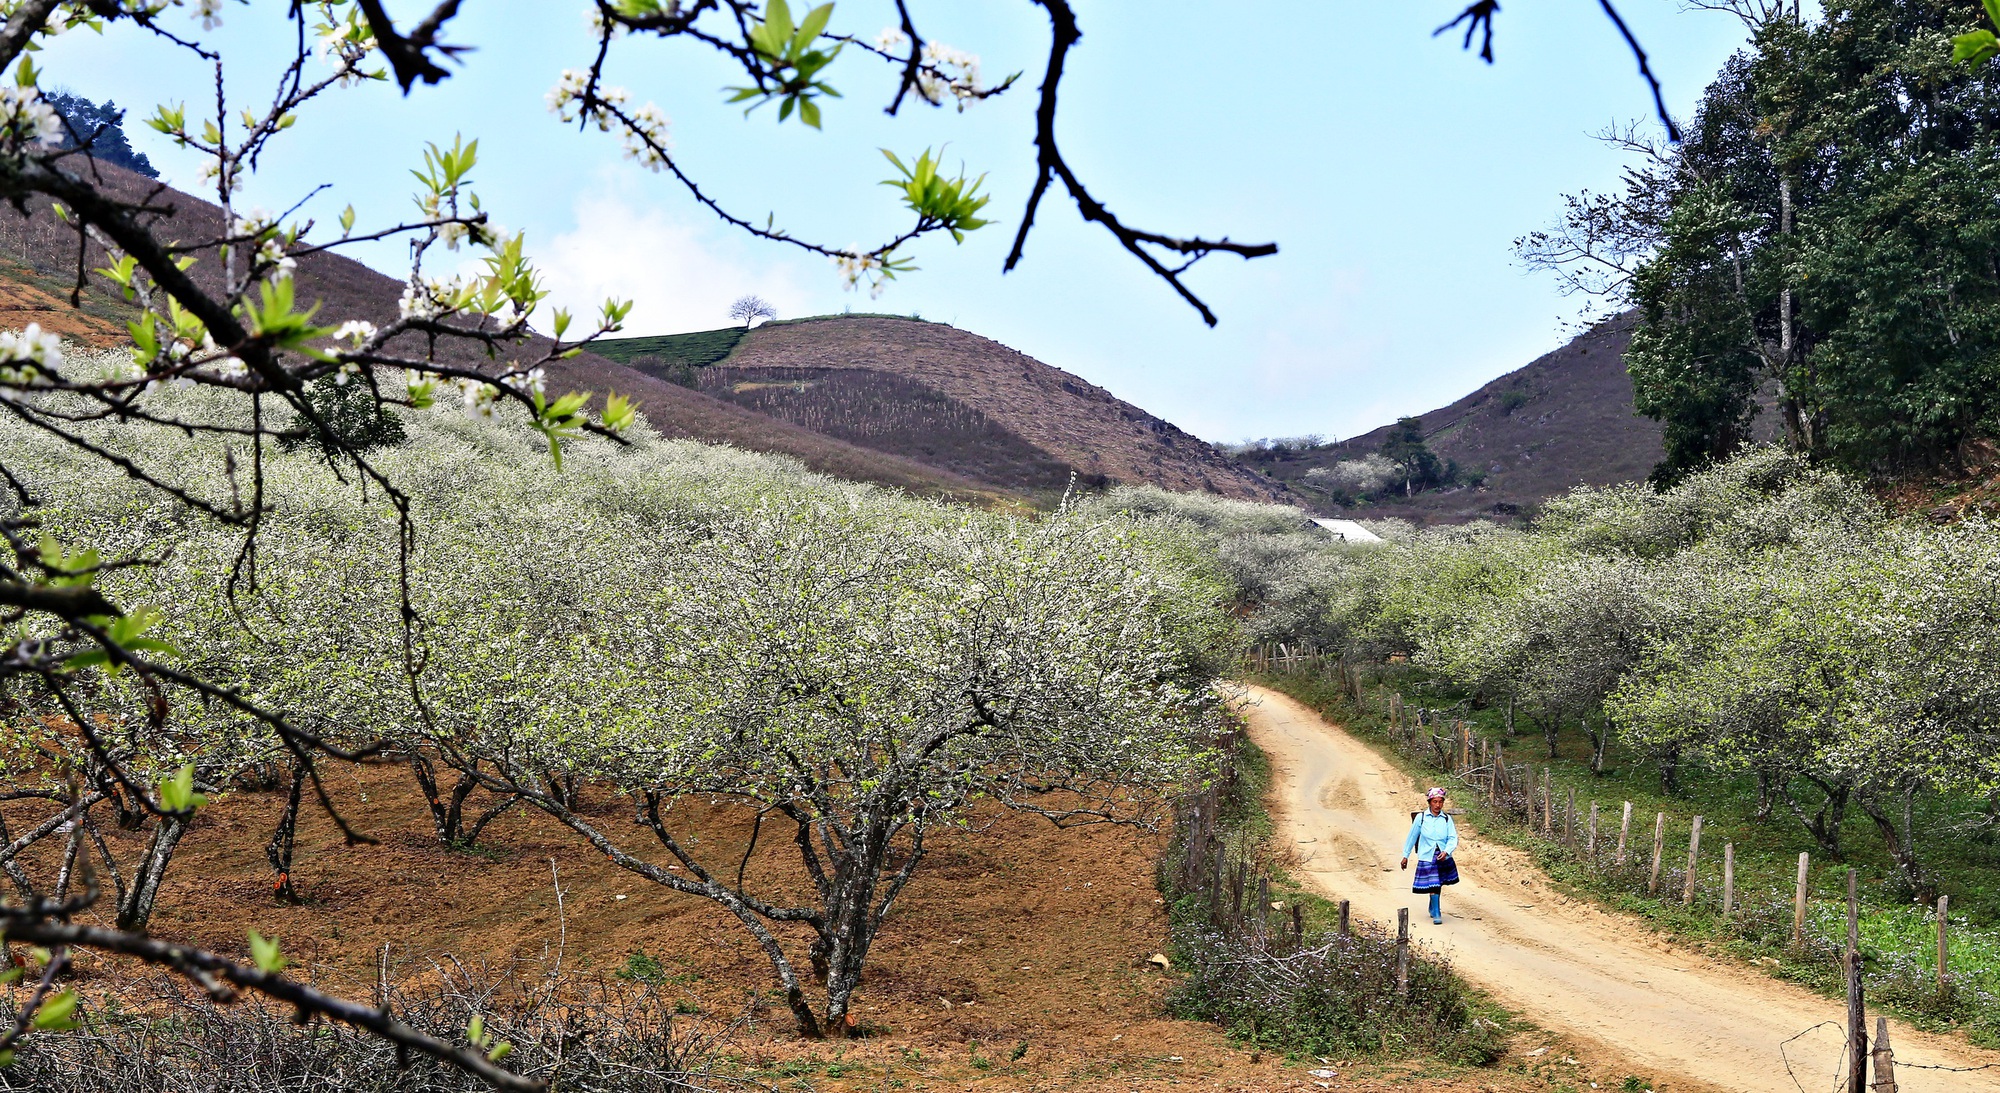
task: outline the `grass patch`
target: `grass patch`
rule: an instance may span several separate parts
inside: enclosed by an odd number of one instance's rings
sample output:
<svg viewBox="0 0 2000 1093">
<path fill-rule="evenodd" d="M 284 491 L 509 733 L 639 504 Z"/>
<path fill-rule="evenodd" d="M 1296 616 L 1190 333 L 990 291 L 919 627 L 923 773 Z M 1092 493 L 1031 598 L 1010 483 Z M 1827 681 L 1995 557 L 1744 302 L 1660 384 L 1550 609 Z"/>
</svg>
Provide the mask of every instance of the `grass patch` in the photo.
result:
<svg viewBox="0 0 2000 1093">
<path fill-rule="evenodd" d="M 668 364 L 677 362 L 690 367 L 705 367 L 722 361 L 732 353 L 748 332 L 745 327 L 733 326 L 713 330 L 677 334 L 600 340 L 592 343 L 589 349 L 599 355 L 629 366 L 642 357 L 651 357 Z"/>
</svg>

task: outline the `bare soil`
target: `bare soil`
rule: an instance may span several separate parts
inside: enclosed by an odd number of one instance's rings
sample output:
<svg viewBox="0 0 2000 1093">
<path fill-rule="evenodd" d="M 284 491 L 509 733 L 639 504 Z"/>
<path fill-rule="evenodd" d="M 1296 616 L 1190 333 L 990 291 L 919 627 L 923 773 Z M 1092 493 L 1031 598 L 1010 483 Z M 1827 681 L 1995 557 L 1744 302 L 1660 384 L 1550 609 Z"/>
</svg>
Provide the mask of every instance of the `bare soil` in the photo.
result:
<svg viewBox="0 0 2000 1093">
<path fill-rule="evenodd" d="M 1449 958 L 1456 970 L 1509 1008 L 1581 1045 L 1584 1058 L 1628 1059 L 1659 1079 L 1655 1090 L 1718 1089 L 1781 1093 L 1831 1088 L 1843 1056 L 1842 1004 L 1680 946 L 1632 921 L 1559 894 L 1525 854 L 1481 839 L 1469 823 L 1463 826 L 1458 856 L 1464 881 L 1445 892 L 1445 924 L 1433 927 L 1398 858 L 1422 791 L 1391 762 L 1285 695 L 1253 687 L 1244 709 L 1253 740 L 1270 756 L 1277 838 L 1287 849 L 1292 875 L 1330 897 L 1351 899 L 1357 915 L 1393 924 L 1398 907 L 1408 907 L 1415 937 Z M 1968 1093 L 2000 1087 L 2000 1054 L 1891 1022 L 1891 1039 L 1899 1064 L 1997 1068 L 1976 1074 L 1914 1069 L 1898 1073 L 1902 1088 L 1917 1093 Z"/>
<path fill-rule="evenodd" d="M 730 1038 L 725 1055 L 744 1071 L 790 1088 L 808 1078 L 817 1089 L 1083 1090 L 1182 1087 L 1194 1090 L 1384 1089 L 1418 1083 L 1442 1093 L 1509 1093 L 1614 1081 L 1631 1070 L 1580 1056 L 1570 1042 L 1530 1032 L 1517 1037 L 1517 1053 L 1499 1068 L 1472 1070 L 1408 1062 L 1283 1058 L 1231 1043 L 1216 1026 L 1166 1017 L 1162 1003 L 1172 979 L 1147 960 L 1165 944 L 1165 913 L 1152 878 L 1164 836 L 1108 827 L 1060 831 L 1042 821 L 1002 814 L 984 828 L 942 837 L 884 932 L 856 1001 L 866 1038 L 808 1043 L 795 1035 L 782 1005 L 771 1003 L 769 966 L 734 921 L 705 901 L 672 893 L 614 867 L 539 815 L 511 814 L 494 824 L 477 850 L 445 851 L 432 838 L 421 798 L 400 768 L 373 768 L 334 777 L 341 806 L 379 845 L 348 847 L 325 816 L 303 818 L 294 877 L 307 899 L 301 907 L 276 902 L 263 849 L 283 799 L 279 792 L 233 792 L 204 809 L 176 857 L 152 932 L 242 955 L 250 928 L 278 938 L 303 972 L 358 996 L 370 996 L 382 944 L 389 944 L 394 977 L 416 983 L 452 960 L 498 967 L 519 959 L 538 970 L 565 933 L 568 967 L 612 974 L 640 951 L 660 962 L 667 992 L 701 1010 L 694 1020 L 716 1028 L 751 1014 Z M 744 825 L 711 812 L 700 823 L 704 847 L 721 857 L 740 851 Z M 749 871 L 783 883 L 788 864 L 767 833 Z M 143 834 L 116 833 L 113 850 L 127 860 L 139 853 Z M 608 798 L 598 818 L 621 836 L 632 830 Z M 102 968 L 85 968 L 84 978 L 104 988 L 114 981 Z M 561 877 L 564 913 L 559 917 L 550 860 Z"/>
</svg>

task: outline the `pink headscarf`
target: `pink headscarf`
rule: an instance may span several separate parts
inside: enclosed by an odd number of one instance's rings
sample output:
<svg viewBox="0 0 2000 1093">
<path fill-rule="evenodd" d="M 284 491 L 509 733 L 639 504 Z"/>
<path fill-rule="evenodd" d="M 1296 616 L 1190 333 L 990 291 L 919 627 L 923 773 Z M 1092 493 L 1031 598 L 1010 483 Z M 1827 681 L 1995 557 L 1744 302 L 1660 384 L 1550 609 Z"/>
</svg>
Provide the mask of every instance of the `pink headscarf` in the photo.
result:
<svg viewBox="0 0 2000 1093">
<path fill-rule="evenodd" d="M 1441 799 L 1447 797 L 1446 789 L 1440 787 L 1432 787 L 1427 792 L 1426 799 Z"/>
</svg>

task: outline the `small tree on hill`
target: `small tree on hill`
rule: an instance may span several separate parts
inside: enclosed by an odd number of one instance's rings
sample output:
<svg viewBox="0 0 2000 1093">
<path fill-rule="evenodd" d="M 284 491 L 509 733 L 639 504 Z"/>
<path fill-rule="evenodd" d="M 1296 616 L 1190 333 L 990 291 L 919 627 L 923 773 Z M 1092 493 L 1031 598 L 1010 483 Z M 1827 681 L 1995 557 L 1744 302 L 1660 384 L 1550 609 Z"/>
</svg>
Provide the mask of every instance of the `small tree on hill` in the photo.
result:
<svg viewBox="0 0 2000 1093">
<path fill-rule="evenodd" d="M 730 305 L 729 314 L 732 321 L 739 322 L 748 327 L 759 319 L 775 319 L 777 314 L 774 307 L 762 298 L 753 294 L 741 296 Z"/>
<path fill-rule="evenodd" d="M 1406 496 L 1431 486 L 1442 484 L 1448 477 L 1444 462 L 1428 448 L 1419 419 L 1411 417 L 1400 418 L 1385 437 L 1379 450 L 1381 455 L 1398 465 Z"/>
</svg>

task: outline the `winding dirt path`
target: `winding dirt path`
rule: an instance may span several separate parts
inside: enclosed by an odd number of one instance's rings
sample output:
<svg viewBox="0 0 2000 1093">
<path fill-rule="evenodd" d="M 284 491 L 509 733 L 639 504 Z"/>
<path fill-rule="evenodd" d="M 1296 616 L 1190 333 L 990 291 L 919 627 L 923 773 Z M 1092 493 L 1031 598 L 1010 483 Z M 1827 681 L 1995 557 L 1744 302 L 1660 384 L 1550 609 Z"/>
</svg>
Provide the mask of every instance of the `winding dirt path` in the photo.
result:
<svg viewBox="0 0 2000 1093">
<path fill-rule="evenodd" d="M 1459 856 L 1464 882 L 1445 891 L 1445 925 L 1433 926 L 1397 859 L 1421 790 L 1390 762 L 1287 696 L 1253 686 L 1243 707 L 1252 738 L 1271 757 L 1277 838 L 1290 845 L 1292 874 L 1330 897 L 1351 899 L 1357 915 L 1393 924 L 1398 906 L 1410 906 L 1413 935 L 1449 957 L 1457 970 L 1515 1011 L 1549 1029 L 1598 1044 L 1638 1065 L 1730 1091 L 1829 1093 L 1835 1086 L 1843 1052 L 1842 1004 L 1747 969 L 1717 963 L 1630 922 L 1557 893 L 1524 853 L 1479 839 L 1468 826 Z M 1964 1067 L 2000 1063 L 2000 1055 L 1891 1022 L 1891 1037 L 1898 1062 Z M 1898 1068 L 1902 1093 L 1993 1093 L 2000 1088 L 2000 1067 L 1974 1074 Z"/>
</svg>

